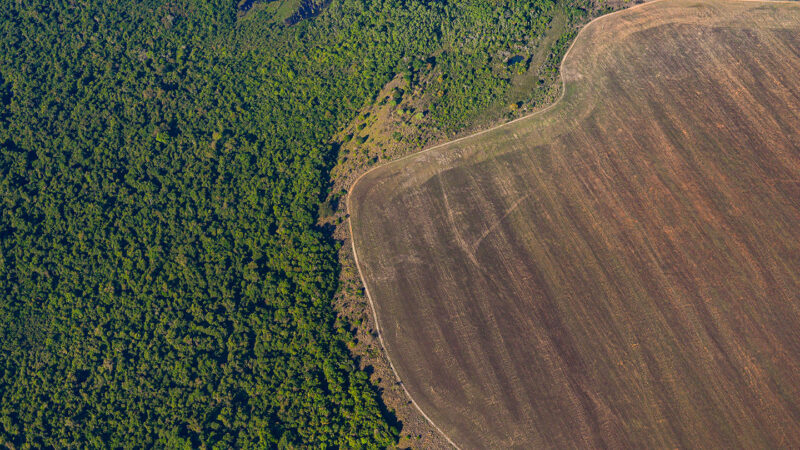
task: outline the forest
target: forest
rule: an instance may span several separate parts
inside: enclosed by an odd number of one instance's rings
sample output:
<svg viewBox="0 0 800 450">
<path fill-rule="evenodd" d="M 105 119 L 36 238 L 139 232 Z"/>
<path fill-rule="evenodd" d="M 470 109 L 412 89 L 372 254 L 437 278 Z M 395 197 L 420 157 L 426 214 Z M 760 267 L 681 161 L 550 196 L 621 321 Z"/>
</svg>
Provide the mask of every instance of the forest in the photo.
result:
<svg viewBox="0 0 800 450">
<path fill-rule="evenodd" d="M 255 7 L 246 14 L 238 13 L 236 2 L 221 0 L 162 0 L 105 2 L 97 0 L 0 1 L 0 379 L 0 443 L 10 448 L 71 447 L 259 447 L 380 448 L 395 445 L 401 431 L 365 372 L 359 369 L 348 349 L 353 326 L 338 316 L 330 301 L 337 291 L 338 243 L 318 225 L 318 209 L 330 192 L 329 173 L 339 154 L 333 136 L 398 73 L 412 80 L 422 70 L 437 70 L 438 78 L 425 88 L 438 95 L 427 113 L 435 127 L 452 133 L 468 125 L 508 88 L 508 77 L 486 68 L 503 55 L 528 51 L 558 11 L 579 23 L 591 5 L 579 1 L 529 0 L 333 0 L 318 16 L 289 25 L 273 19 L 271 9 Z M 566 46 L 560 40 L 552 61 L 558 61 Z"/>
</svg>

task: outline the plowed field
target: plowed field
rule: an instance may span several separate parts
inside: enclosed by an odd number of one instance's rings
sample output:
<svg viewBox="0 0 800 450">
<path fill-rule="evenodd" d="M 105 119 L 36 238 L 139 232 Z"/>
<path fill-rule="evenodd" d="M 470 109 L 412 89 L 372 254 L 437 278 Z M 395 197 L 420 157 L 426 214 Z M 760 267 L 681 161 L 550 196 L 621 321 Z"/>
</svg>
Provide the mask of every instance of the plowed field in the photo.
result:
<svg viewBox="0 0 800 450">
<path fill-rule="evenodd" d="M 597 19 L 581 31 L 562 64 L 566 95 L 550 109 L 481 134 L 413 155 L 368 172 L 352 188 L 349 199 L 354 247 L 388 355 L 412 399 L 455 444 L 463 448 L 620 447 L 800 448 L 800 4 L 782 3 L 663 0 Z"/>
</svg>

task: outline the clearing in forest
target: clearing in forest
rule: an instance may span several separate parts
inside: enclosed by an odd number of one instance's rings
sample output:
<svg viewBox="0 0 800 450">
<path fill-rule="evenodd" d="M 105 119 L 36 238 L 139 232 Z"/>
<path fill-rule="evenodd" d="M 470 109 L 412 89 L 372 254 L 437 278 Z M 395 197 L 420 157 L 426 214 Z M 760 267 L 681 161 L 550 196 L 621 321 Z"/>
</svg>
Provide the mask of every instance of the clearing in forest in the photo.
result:
<svg viewBox="0 0 800 450">
<path fill-rule="evenodd" d="M 667 0 L 641 6 L 595 20 L 581 32 L 562 65 L 566 94 L 553 108 L 505 126 L 402 159 L 368 172 L 352 188 L 349 199 L 353 243 L 389 357 L 413 400 L 451 440 L 463 448 L 620 447 L 800 447 L 800 4 Z"/>
</svg>

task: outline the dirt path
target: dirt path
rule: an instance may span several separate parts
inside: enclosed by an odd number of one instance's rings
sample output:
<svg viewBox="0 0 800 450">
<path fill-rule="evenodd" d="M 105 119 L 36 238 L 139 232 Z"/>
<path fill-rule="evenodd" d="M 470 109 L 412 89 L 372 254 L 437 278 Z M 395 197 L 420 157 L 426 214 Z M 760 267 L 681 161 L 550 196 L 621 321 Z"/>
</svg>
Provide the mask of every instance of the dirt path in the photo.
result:
<svg viewBox="0 0 800 450">
<path fill-rule="evenodd" d="M 377 309 L 374 301 L 373 294 L 370 289 L 371 281 L 366 277 L 360 260 L 353 228 L 353 218 L 357 213 L 353 210 L 352 199 L 353 193 L 361 181 L 372 176 L 372 183 L 384 182 L 382 181 L 375 181 L 375 174 L 380 173 L 385 174 L 384 177 L 393 176 L 397 174 L 386 169 L 389 167 L 398 167 L 397 171 L 402 172 L 407 168 L 406 163 L 427 154 L 433 155 L 435 150 L 440 150 L 446 147 L 455 147 L 452 149 L 458 153 L 455 158 L 451 158 L 447 161 L 448 167 L 454 167 L 453 159 L 458 160 L 462 155 L 462 151 L 457 144 L 478 143 L 489 134 L 504 130 L 509 132 L 505 134 L 512 134 L 513 138 L 503 135 L 503 138 L 510 142 L 516 140 L 517 134 L 512 132 L 522 127 L 511 127 L 515 124 L 519 124 L 537 117 L 545 117 L 556 109 L 561 107 L 567 94 L 567 79 L 565 75 L 565 63 L 570 60 L 570 57 L 577 42 L 581 41 L 581 36 L 591 31 L 587 31 L 597 27 L 605 21 L 609 21 L 611 17 L 618 17 L 622 15 L 634 14 L 633 11 L 639 10 L 645 8 L 651 8 L 656 9 L 654 3 L 686 3 L 686 2 L 667 0 L 656 0 L 656 1 L 635 6 L 631 8 L 597 18 L 585 26 L 579 33 L 568 50 L 561 64 L 561 72 L 562 86 L 561 95 L 557 101 L 545 109 L 498 126 L 481 131 L 474 134 L 441 144 L 430 147 L 421 151 L 393 161 L 389 163 L 374 168 L 361 175 L 353 184 L 348 192 L 347 201 L 348 210 L 352 215 L 348 225 L 350 233 L 352 249 L 358 272 L 364 284 L 367 297 L 376 323 L 376 327 L 381 346 L 386 354 L 393 372 L 397 378 L 401 383 L 406 394 L 414 405 L 431 425 L 437 429 L 452 446 L 458 447 L 451 436 L 444 432 L 442 428 L 434 422 L 427 413 L 423 409 L 414 397 L 409 391 L 406 385 L 396 369 L 395 364 L 390 357 L 384 337 L 383 323 Z M 572 409 L 579 416 L 583 417 L 581 420 L 584 426 L 584 438 L 583 443 L 590 446 L 597 443 L 597 441 L 592 441 L 592 435 L 600 435 L 605 436 L 608 441 L 604 441 L 604 445 L 611 445 L 624 443 L 623 439 L 619 441 L 614 441 L 614 439 L 622 439 L 623 434 L 618 430 L 608 430 L 604 428 L 619 421 L 613 417 L 613 409 L 606 404 L 604 398 L 585 385 L 586 381 L 580 381 L 576 375 L 567 375 L 573 369 L 562 365 L 566 362 L 576 359 L 572 353 L 580 352 L 580 349 L 570 349 L 570 346 L 559 341 L 566 338 L 562 336 L 556 336 L 552 342 L 541 344 L 545 346 L 540 349 L 543 354 L 552 354 L 554 359 L 546 363 L 552 366 L 551 370 L 563 373 L 568 381 L 560 388 L 575 393 L 579 393 L 579 396 L 571 395 L 572 400 L 569 400 L 575 404 L 565 406 L 565 411 Z M 606 194 L 603 194 L 607 188 L 599 184 L 593 189 L 597 189 L 596 194 L 613 195 L 619 197 L 620 193 L 640 198 L 639 201 L 664 202 L 670 201 L 676 204 L 683 202 L 691 202 L 699 204 L 704 204 L 705 211 L 704 216 L 699 216 L 691 220 L 702 222 L 706 221 L 712 225 L 723 226 L 719 225 L 723 219 L 716 218 L 714 215 L 719 214 L 711 210 L 716 207 L 705 203 L 709 202 L 703 199 L 703 196 L 697 196 L 693 194 L 685 194 L 680 191 L 675 191 L 669 194 L 658 194 L 662 197 L 653 197 L 649 194 L 638 192 L 640 188 L 632 185 L 622 186 L 615 194 L 610 191 Z M 730 359 L 727 367 L 738 367 L 738 358 L 740 358 L 749 342 L 731 334 L 731 325 L 718 324 L 716 329 L 708 328 L 704 331 L 698 331 L 698 333 L 710 335 L 712 341 L 718 342 L 718 349 L 706 349 L 705 351 L 712 352 L 717 359 L 721 354 Z M 687 321 L 688 325 L 681 326 L 692 328 L 692 321 L 698 320 L 707 321 L 720 321 L 720 318 L 714 319 L 715 315 L 717 316 L 725 314 L 723 310 L 715 310 L 716 312 L 707 311 L 703 312 L 702 305 L 698 303 L 684 305 L 689 308 L 685 311 L 662 311 L 658 313 L 662 315 L 668 323 L 676 323 Z M 599 273 L 605 273 L 601 278 L 608 279 L 608 285 L 597 290 L 607 291 L 613 297 L 613 292 L 628 289 L 628 285 L 631 285 L 633 278 L 637 276 L 637 265 L 642 266 L 659 265 L 659 258 L 654 258 L 648 261 L 640 261 L 636 262 L 625 276 L 630 278 L 623 279 L 623 285 L 615 288 L 613 283 L 619 282 L 613 278 L 617 275 L 612 271 L 618 269 L 606 269 L 599 267 L 588 267 L 582 270 L 591 270 L 604 271 Z M 529 284 L 518 279 L 510 279 L 507 284 L 502 288 L 507 288 L 515 292 L 517 288 L 522 289 L 521 293 L 527 289 L 541 289 L 548 284 L 545 280 L 549 277 L 554 277 L 555 271 L 552 273 L 530 273 L 523 276 L 532 279 Z M 633 232 L 636 231 L 636 221 L 643 221 L 648 219 L 645 215 L 640 217 L 625 217 L 626 222 L 620 222 L 619 227 L 624 229 L 629 228 L 633 230 L 626 239 L 634 239 L 639 235 Z M 590 220 L 589 225 L 581 225 L 586 227 L 593 226 L 592 222 L 607 220 L 602 218 L 608 216 L 624 216 L 623 208 L 618 211 L 606 211 L 600 210 L 594 213 Z M 498 225 L 493 228 L 489 228 L 489 232 L 482 230 L 476 232 L 476 235 L 481 243 L 485 237 L 496 228 L 501 231 L 508 234 L 513 226 L 495 221 Z M 666 143 L 670 140 L 676 140 L 677 143 L 681 138 L 681 133 L 687 134 L 687 130 L 676 129 L 678 130 L 661 130 L 664 134 L 662 138 Z M 646 358 L 638 363 L 642 367 L 649 367 L 651 371 L 658 366 L 660 371 L 664 371 L 664 373 L 672 373 L 669 368 L 661 366 L 660 362 L 653 360 L 647 360 Z M 648 173 L 655 169 L 649 167 L 644 173 L 646 177 L 651 177 L 648 183 L 652 186 L 657 186 L 664 183 L 660 181 L 665 176 L 664 174 Z M 672 258 L 691 258 L 688 256 L 673 252 L 671 253 L 661 249 L 656 249 L 651 251 L 665 259 Z M 643 279 L 635 282 L 644 284 L 637 287 L 638 291 L 637 296 L 647 296 L 646 292 L 652 288 L 646 286 L 648 279 Z M 723 177 L 718 172 L 713 171 L 723 170 L 719 168 L 713 168 L 709 165 L 708 167 L 700 167 L 694 170 L 705 171 L 709 176 Z M 563 210 L 564 217 L 577 214 L 578 209 L 574 206 L 572 210 L 564 210 L 563 202 L 571 202 L 571 198 L 561 198 L 562 206 L 559 210 Z M 430 228 L 430 230 L 420 229 L 413 231 L 421 237 L 428 237 L 430 240 L 435 238 L 430 234 L 439 229 Z M 552 318 L 546 318 L 545 323 L 537 326 L 543 326 L 547 328 L 563 328 L 568 326 L 564 324 L 559 324 L 552 322 Z M 686 370 L 707 370 L 703 368 L 699 369 L 687 362 L 673 361 L 674 367 L 684 367 L 686 364 Z M 466 355 L 461 355 L 455 354 L 453 362 L 461 364 L 475 356 L 474 354 Z M 608 253 L 609 249 L 600 247 L 594 248 L 597 244 L 590 243 L 588 244 L 580 244 L 583 249 L 586 245 L 593 246 L 593 253 L 603 252 Z M 458 207 L 448 205 L 448 218 L 445 223 L 455 222 L 453 210 Z M 750 263 L 741 263 L 747 265 L 754 264 L 759 258 L 750 251 L 745 249 L 744 252 L 748 252 Z M 695 271 L 703 271 L 703 266 L 684 261 L 678 265 L 676 262 L 676 267 L 684 265 L 693 265 Z M 734 344 L 723 344 L 726 340 L 733 342 L 740 346 L 746 346 L 734 351 L 725 346 Z M 534 253 L 537 252 L 544 252 L 545 248 L 533 251 L 536 258 L 552 258 L 545 253 Z M 688 316 L 686 311 L 695 311 L 699 311 L 700 319 L 696 319 Z M 681 165 L 669 169 L 675 171 L 686 171 L 685 162 L 680 162 Z M 595 183 L 601 183 L 599 180 L 589 179 L 583 181 L 583 186 Z M 516 211 L 520 205 L 520 201 L 516 202 L 511 209 L 505 207 L 504 211 Z M 634 133 L 620 137 L 618 139 L 636 140 Z M 743 227 L 746 225 L 740 225 L 726 216 L 724 220 L 735 225 L 724 225 L 727 226 L 739 226 Z M 681 279 L 680 283 L 690 286 L 692 282 L 689 277 Z M 595 165 L 600 163 L 586 158 L 582 163 L 589 165 Z M 601 234 L 603 239 L 610 242 L 616 237 L 606 234 Z M 587 407 L 586 405 L 595 405 L 589 410 L 594 411 L 588 416 L 583 414 Z M 627 344 L 630 348 L 639 348 L 640 344 L 636 342 L 632 341 Z M 550 420 L 558 424 L 558 418 L 550 419 L 541 417 L 534 420 L 545 421 Z M 702 344 L 702 340 L 689 343 L 694 347 L 708 344 Z M 742 239 L 735 245 L 741 248 L 747 247 Z M 673 288 L 677 292 L 683 292 L 684 287 L 677 285 Z M 578 177 L 583 177 L 588 176 L 585 172 L 577 175 L 571 172 L 571 176 Z M 576 77 L 582 76 L 582 72 L 578 71 L 574 71 L 571 76 Z M 695 290 L 700 291 L 706 289 L 702 284 L 694 287 Z M 749 367 L 749 371 L 755 371 L 764 370 L 756 366 Z M 730 182 L 723 178 L 719 178 L 718 182 L 722 185 Z M 690 195 L 690 198 L 684 199 L 674 197 L 677 195 Z M 717 400 L 710 396 L 706 401 L 716 404 Z M 664 110 L 662 114 L 669 115 L 676 113 L 670 110 Z M 460 410 L 462 411 L 453 410 L 452 414 L 466 413 L 470 411 Z M 739 381 L 732 377 L 731 386 L 736 386 Z M 626 245 L 646 245 L 644 244 L 631 241 Z M 503 265 L 509 262 L 498 259 L 497 264 Z M 791 366 L 795 362 L 787 360 L 782 363 Z M 669 277 L 670 275 L 659 272 L 658 277 Z M 746 404 L 742 408 L 756 408 L 757 406 Z M 555 155 L 553 164 L 558 163 L 558 159 L 561 155 Z M 779 400 L 773 400 L 776 402 L 774 408 L 778 408 L 781 403 Z M 607 204 L 613 206 L 613 202 L 617 200 L 615 196 L 614 200 L 608 200 Z M 519 441 L 509 440 L 510 445 L 519 444 Z M 430 292 L 440 292 L 438 287 L 433 287 Z M 708 253 L 708 258 L 716 258 L 714 253 Z M 430 311 L 436 311 L 438 306 L 432 305 Z M 776 264 L 775 262 L 767 261 L 759 264 Z M 650 346 L 656 346 L 661 345 L 657 342 L 653 341 Z M 663 431 L 666 440 L 669 435 L 669 431 Z M 795 3 L 793 2 L 760 2 L 763 3 Z M 776 233 L 786 233 L 779 228 L 776 228 Z M 671 242 L 672 237 L 666 237 L 664 242 Z M 750 384 L 760 389 L 767 389 L 766 387 Z M 555 195 L 551 201 L 558 201 L 559 196 Z M 594 233 L 606 233 L 605 228 Z M 680 404 L 680 408 L 690 408 L 690 406 Z M 669 416 L 669 412 L 654 413 Z M 450 267 L 449 270 L 459 270 L 459 267 Z M 687 183 L 682 179 L 678 179 L 677 183 Z M 759 271 L 760 269 L 755 267 L 747 270 Z M 683 233 L 691 233 L 692 231 L 687 228 Z M 547 221 L 556 220 L 551 217 L 546 217 Z M 665 233 L 675 233 L 665 228 Z M 607 46 L 611 44 L 603 41 L 602 45 Z M 687 184 L 686 188 L 696 189 L 694 187 Z M 629 193 L 624 192 L 620 189 L 629 189 Z M 624 368 L 625 364 L 623 359 L 620 366 Z M 478 174 L 469 173 L 469 176 L 478 176 Z M 547 233 L 546 229 L 542 227 L 542 233 Z M 510 246 L 506 251 L 514 252 Z M 584 234 L 589 233 L 589 230 L 582 230 Z M 624 172 L 625 169 L 614 168 L 614 170 L 620 170 Z M 508 245 L 501 242 L 494 245 Z M 401 320 L 392 316 L 393 321 Z M 438 157 L 442 157 L 442 153 L 438 151 Z M 702 181 L 695 181 L 692 179 L 691 183 L 697 183 Z M 487 203 L 486 208 L 491 208 L 490 203 Z M 782 227 L 782 224 L 775 224 L 776 227 Z M 610 349 L 615 352 L 619 353 L 618 349 Z M 766 286 L 768 282 L 764 281 L 762 284 Z M 671 14 L 679 14 L 672 10 Z M 628 336 L 624 339 L 632 339 L 632 337 Z M 731 2 L 731 4 L 740 3 L 744 2 Z M 508 214 L 506 214 L 501 218 L 505 219 Z M 670 355 L 673 353 L 668 352 L 664 355 Z M 717 161 L 712 164 L 722 164 Z M 711 189 L 711 187 L 705 187 L 702 189 Z M 451 224 L 449 227 L 453 228 L 456 226 Z M 624 301 L 624 296 L 618 301 Z M 474 431 L 480 434 L 480 429 Z M 657 105 L 651 105 L 652 107 L 657 108 Z M 674 198 L 667 197 L 665 195 L 670 195 Z M 589 417 L 593 414 L 598 417 Z M 658 395 L 667 395 L 662 393 L 658 393 Z M 709 395 L 722 395 L 714 393 Z M 455 232 L 460 236 L 460 231 Z M 528 199 L 528 196 L 520 198 Z M 633 259 L 638 256 L 632 255 Z M 557 359 L 562 357 L 561 362 Z M 756 0 L 752 0 L 752 2 L 759 2 Z M 755 380 L 750 383 L 757 383 Z M 648 389 L 646 386 L 641 389 Z M 517 439 L 512 436 L 510 439 Z M 483 161 L 479 157 L 477 160 Z M 707 295 L 712 295 L 712 291 Z M 458 313 L 459 317 L 463 313 Z M 732 318 L 725 320 L 735 320 Z M 491 369 L 496 371 L 501 369 Z M 779 381 L 774 381 L 774 383 L 779 383 Z M 429 403 L 431 399 L 426 399 Z M 700 439 L 696 435 L 694 438 Z M 420 175 L 421 179 L 425 176 Z M 549 213 L 540 213 L 546 215 Z M 664 236 L 673 236 L 667 234 Z M 465 279 L 470 278 L 467 275 Z M 778 305 L 774 308 L 780 308 Z M 768 337 L 763 339 L 772 339 Z M 679 375 L 683 372 L 677 372 Z M 657 379 L 658 382 L 664 382 Z M 691 436 L 686 439 L 692 439 Z M 583 116 L 579 119 L 583 120 Z M 474 151 L 471 155 L 475 155 Z M 635 176 L 632 180 L 636 180 Z M 691 276 L 699 276 L 695 274 Z M 452 275 L 457 277 L 460 275 Z M 576 219 L 569 219 L 573 221 Z"/>
<path fill-rule="evenodd" d="M 380 321 L 375 308 L 374 301 L 362 272 L 353 236 L 352 221 L 348 221 L 348 227 L 353 255 L 359 275 L 364 285 L 365 292 L 373 315 L 380 343 L 395 376 L 401 385 L 408 398 L 420 413 L 454 448 L 459 448 L 447 434 L 443 432 L 422 409 L 408 391 L 403 381 L 398 374 L 386 349 L 381 328 Z M 444 147 L 479 136 L 514 123 L 526 120 L 546 112 L 557 105 L 563 99 L 566 87 L 565 80 L 561 76 L 562 82 L 561 95 L 553 104 L 544 109 L 536 111 L 530 114 L 496 126 L 450 141 L 433 146 L 372 168 L 361 175 L 355 180 L 348 191 L 347 200 L 347 208 L 350 212 L 350 195 L 358 182 L 368 174 L 387 165 L 390 165 L 409 158 L 416 157 L 420 154 Z M 594 19 L 582 28 L 565 54 L 561 64 L 568 58 L 574 44 L 578 41 L 581 32 L 595 22 L 599 20 L 603 20 L 614 15 L 640 7 L 649 3 L 642 3 L 627 9 L 622 10 L 603 16 Z M 652 0 L 650 3 L 666 0 Z"/>
</svg>

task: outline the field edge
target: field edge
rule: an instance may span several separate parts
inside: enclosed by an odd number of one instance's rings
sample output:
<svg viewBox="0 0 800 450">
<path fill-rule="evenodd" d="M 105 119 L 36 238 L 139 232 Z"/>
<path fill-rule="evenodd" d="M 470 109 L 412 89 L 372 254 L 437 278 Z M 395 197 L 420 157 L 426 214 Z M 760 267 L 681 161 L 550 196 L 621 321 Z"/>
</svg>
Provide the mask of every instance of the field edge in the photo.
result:
<svg viewBox="0 0 800 450">
<path fill-rule="evenodd" d="M 346 209 L 348 217 L 348 229 L 354 261 L 365 292 L 375 324 L 376 331 L 381 348 L 396 379 L 402 388 L 406 396 L 416 409 L 445 440 L 456 449 L 461 449 L 425 412 L 409 392 L 398 373 L 385 344 L 380 319 L 360 264 L 353 231 L 353 212 L 351 198 L 360 181 L 368 175 L 378 170 L 434 150 L 440 149 L 456 143 L 470 139 L 546 113 L 560 105 L 566 94 L 566 79 L 563 72 L 564 63 L 568 58 L 584 31 L 601 20 L 645 6 L 669 0 L 651 0 L 594 18 L 579 30 L 559 64 L 559 77 L 561 81 L 561 92 L 558 98 L 551 104 L 546 107 L 523 116 L 486 129 L 414 152 L 400 158 L 372 167 L 357 177 L 348 190 L 346 198 Z M 736 0 L 747 2 L 774 3 L 794 3 L 790 0 Z"/>
</svg>

